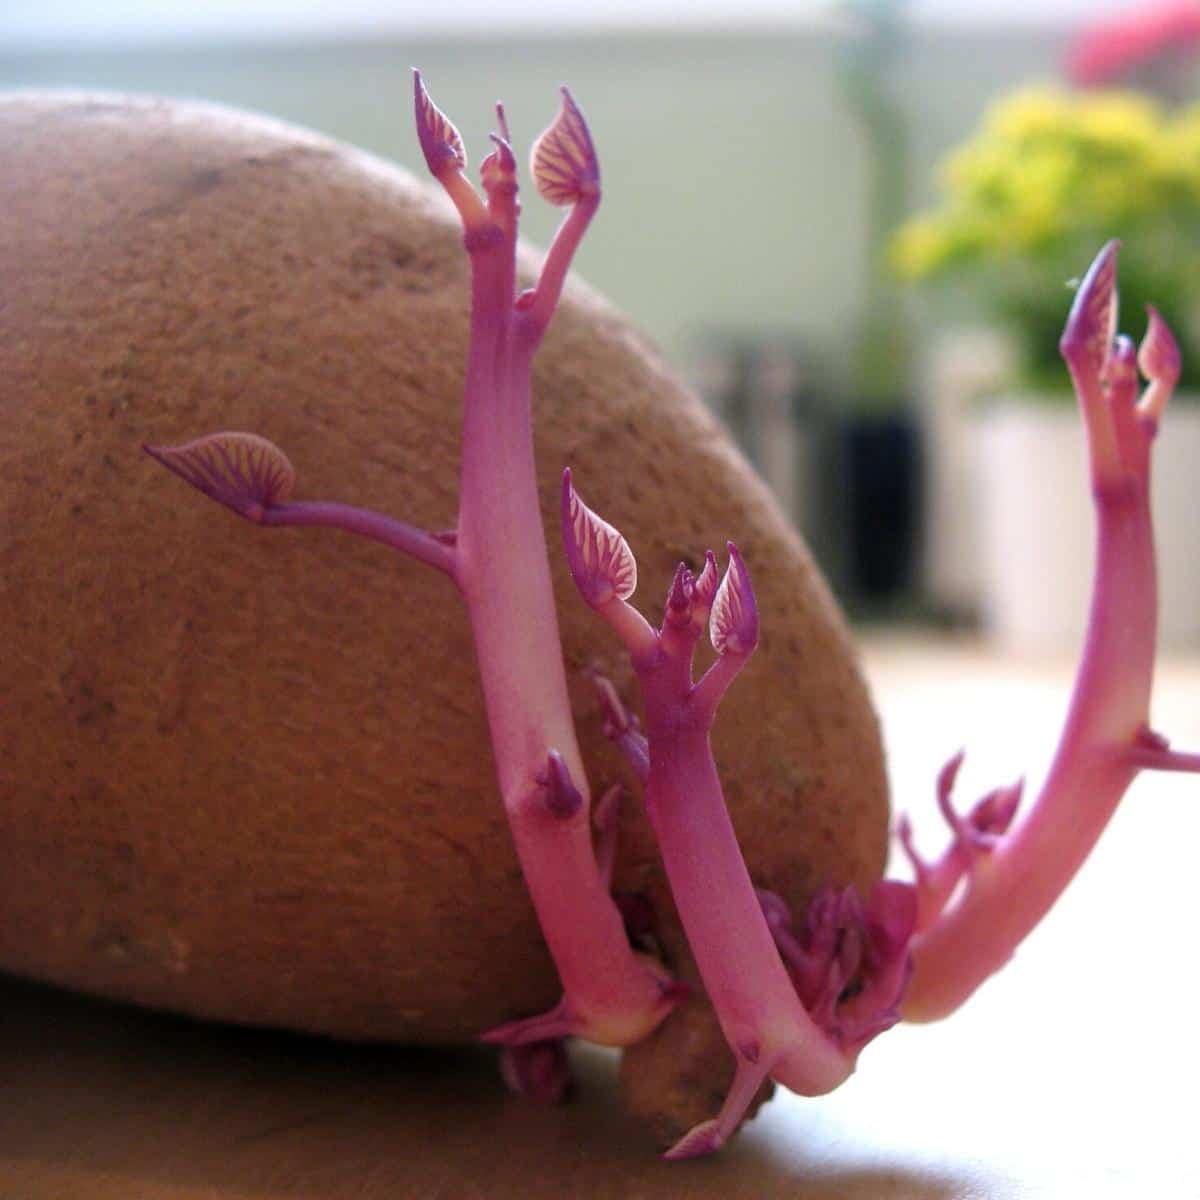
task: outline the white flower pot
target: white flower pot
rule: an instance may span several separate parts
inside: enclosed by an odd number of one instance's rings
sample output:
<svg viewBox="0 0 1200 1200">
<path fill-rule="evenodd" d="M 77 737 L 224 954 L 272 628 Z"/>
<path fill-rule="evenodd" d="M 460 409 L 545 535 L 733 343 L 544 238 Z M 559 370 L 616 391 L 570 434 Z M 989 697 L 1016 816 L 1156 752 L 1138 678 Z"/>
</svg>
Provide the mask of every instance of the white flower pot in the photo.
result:
<svg viewBox="0 0 1200 1200">
<path fill-rule="evenodd" d="M 1090 597 L 1095 533 L 1083 424 L 1075 405 L 1012 399 L 982 410 L 975 425 L 973 442 L 982 620 L 987 633 L 1004 650 L 1021 654 L 1075 652 L 1082 642 Z M 1154 446 L 1152 496 L 1159 564 L 1160 598 L 1159 644 L 1171 648 L 1200 646 L 1200 523 L 1197 519 L 1196 471 L 1200 468 L 1200 407 L 1175 403 L 1169 409 Z"/>
</svg>

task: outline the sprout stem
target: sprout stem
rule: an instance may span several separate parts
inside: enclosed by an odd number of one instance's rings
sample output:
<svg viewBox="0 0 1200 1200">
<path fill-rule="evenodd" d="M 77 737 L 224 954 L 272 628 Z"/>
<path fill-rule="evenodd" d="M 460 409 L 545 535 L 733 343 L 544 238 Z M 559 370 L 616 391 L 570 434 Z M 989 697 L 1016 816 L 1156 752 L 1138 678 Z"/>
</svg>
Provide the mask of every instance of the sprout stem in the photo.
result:
<svg viewBox="0 0 1200 1200">
<path fill-rule="evenodd" d="M 1154 313 L 1138 360 L 1151 379 L 1147 395 L 1139 405 L 1133 347 L 1124 337 L 1115 339 L 1117 243 L 1105 246 L 1079 289 L 1061 342 L 1086 423 L 1098 534 L 1091 607 L 1085 645 L 1060 741 L 1040 793 L 1024 821 L 969 863 L 960 893 L 913 942 L 914 977 L 902 1010 L 906 1019 L 924 1021 L 944 1017 L 964 1002 L 983 981 L 1007 962 L 1019 944 L 1049 910 L 1085 860 L 1139 769 L 1200 770 L 1200 756 L 1174 753 L 1148 728 L 1157 621 L 1156 570 L 1150 504 L 1150 451 L 1159 413 L 1178 376 L 1178 354 L 1166 325 Z"/>
</svg>

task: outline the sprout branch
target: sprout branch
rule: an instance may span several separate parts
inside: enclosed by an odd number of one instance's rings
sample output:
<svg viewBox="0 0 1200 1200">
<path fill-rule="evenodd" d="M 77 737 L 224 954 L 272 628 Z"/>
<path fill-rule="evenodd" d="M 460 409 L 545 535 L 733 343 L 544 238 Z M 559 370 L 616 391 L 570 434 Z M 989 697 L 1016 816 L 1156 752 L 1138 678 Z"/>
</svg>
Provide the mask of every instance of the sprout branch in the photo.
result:
<svg viewBox="0 0 1200 1200">
<path fill-rule="evenodd" d="M 710 733 L 718 701 L 748 661 L 758 641 L 758 613 L 746 564 L 731 542 L 729 567 L 718 586 L 716 562 L 710 551 L 699 578 L 681 563 L 670 586 L 662 626 L 656 631 L 627 603 L 636 583 L 636 564 L 624 537 L 582 503 L 567 472 L 563 482 L 562 523 L 568 562 L 581 595 L 621 636 L 630 651 L 645 703 L 645 739 L 608 681 L 600 681 L 607 731 L 623 748 L 645 782 L 645 800 L 680 917 L 704 984 L 736 1062 L 735 1078 L 719 1114 L 692 1129 L 668 1151 L 667 1158 L 691 1157 L 716 1151 L 736 1129 L 762 1083 L 770 1077 L 803 1094 L 820 1094 L 846 1079 L 863 1044 L 897 1019 L 896 1004 L 907 977 L 907 945 L 916 911 L 911 889 L 899 883 L 879 892 L 865 910 L 851 890 L 801 936 L 791 933 L 783 902 L 755 891 L 735 836 L 712 755 Z M 693 656 L 706 625 L 718 659 L 699 682 L 693 682 Z"/>
<path fill-rule="evenodd" d="M 458 517 L 451 534 L 428 534 L 391 518 L 327 501 L 286 502 L 293 471 L 282 451 L 252 434 L 219 434 L 177 447 L 150 450 L 156 459 L 213 498 L 262 526 L 320 525 L 353 531 L 399 549 L 453 577 L 469 609 L 502 797 L 531 898 L 564 987 L 563 998 L 550 1013 L 509 1023 L 486 1034 L 486 1040 L 512 1046 L 541 1044 L 572 1034 L 613 1045 L 628 1044 L 646 1035 L 673 1007 L 679 996 L 660 965 L 633 951 L 609 889 L 616 834 L 614 820 L 602 821 L 600 855 L 593 845 L 590 793 L 572 722 L 534 470 L 529 388 L 533 354 L 555 308 L 575 250 L 599 203 L 599 167 L 583 116 L 564 90 L 561 111 L 533 149 L 534 175 L 542 195 L 571 209 L 531 295 L 516 296 L 517 198 L 516 164 L 502 107 L 496 108 L 500 131 L 481 167 L 482 198 L 466 177 L 467 158 L 461 137 L 414 73 L 414 105 L 418 140 L 430 170 L 459 212 L 472 273 L 471 314 Z M 523 1089 L 539 1095 L 560 1094 L 561 1054 L 543 1049 L 506 1057 L 508 1077 Z"/>
<path fill-rule="evenodd" d="M 1097 554 L 1087 636 L 1061 738 L 1043 787 L 1024 819 L 1009 831 L 1018 796 L 1012 788 L 987 798 L 966 818 L 955 818 L 946 803 L 954 841 L 938 864 L 924 864 L 912 852 L 907 823 L 900 835 L 914 860 L 921 915 L 913 949 L 915 974 L 902 1012 L 910 1020 L 933 1020 L 954 1011 L 990 975 L 1006 963 L 1022 939 L 1036 926 L 1081 866 L 1139 769 L 1200 771 L 1200 755 L 1173 752 L 1149 724 L 1157 616 L 1156 573 L 1150 505 L 1150 450 L 1164 406 L 1179 374 L 1179 354 L 1165 322 L 1151 309 L 1148 329 L 1137 356 L 1127 338 L 1117 337 L 1116 242 L 1103 248 L 1078 290 L 1061 343 L 1085 421 L 1097 521 Z M 1138 400 L 1138 366 L 1150 382 Z"/>
</svg>

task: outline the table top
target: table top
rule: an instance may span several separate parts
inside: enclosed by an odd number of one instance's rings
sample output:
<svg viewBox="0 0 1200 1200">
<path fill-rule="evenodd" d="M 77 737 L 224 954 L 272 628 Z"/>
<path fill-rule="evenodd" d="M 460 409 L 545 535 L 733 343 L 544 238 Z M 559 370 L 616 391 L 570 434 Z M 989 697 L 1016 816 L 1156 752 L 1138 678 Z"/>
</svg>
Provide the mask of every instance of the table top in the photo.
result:
<svg viewBox="0 0 1200 1200">
<path fill-rule="evenodd" d="M 1056 910 L 1009 966 L 952 1019 L 939 1025 L 897 1028 L 867 1049 L 850 1083 L 819 1101 L 780 1094 L 720 1157 L 687 1164 L 660 1163 L 647 1134 L 619 1112 L 615 1056 L 589 1046 L 573 1049 L 578 1095 L 566 1106 L 545 1109 L 506 1094 L 488 1051 L 346 1047 L 318 1039 L 214 1027 L 113 1006 L 12 980 L 0 980 L 0 1192 L 4 1200 L 375 1200 L 382 1197 L 794 1197 L 800 1200 L 989 1200 L 1036 1197 L 1200 1198 L 1195 1082 L 1200 1066 L 1192 859 L 1200 830 L 1200 780 L 1148 775 L 1137 781 L 1097 852 Z M 879 636 L 867 639 L 864 657 L 884 722 L 896 798 L 918 821 L 918 838 L 932 850 L 941 840 L 933 820 L 932 781 L 941 762 L 962 744 L 970 748 L 960 784 L 965 798 L 1025 771 L 1035 783 L 1050 753 L 1070 682 L 1069 662 L 1001 662 L 971 643 Z M 1181 746 L 1200 748 L 1200 658 L 1166 660 L 1161 668 L 1154 721 Z"/>
</svg>

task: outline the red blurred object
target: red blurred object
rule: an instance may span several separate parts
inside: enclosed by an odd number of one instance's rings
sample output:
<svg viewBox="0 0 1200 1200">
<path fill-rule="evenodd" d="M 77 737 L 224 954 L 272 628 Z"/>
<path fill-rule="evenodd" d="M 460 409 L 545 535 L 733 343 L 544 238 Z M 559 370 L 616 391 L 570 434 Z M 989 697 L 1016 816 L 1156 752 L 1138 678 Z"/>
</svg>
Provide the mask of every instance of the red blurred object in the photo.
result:
<svg viewBox="0 0 1200 1200">
<path fill-rule="evenodd" d="M 1200 3 L 1170 2 L 1143 5 L 1088 27 L 1078 36 L 1068 50 L 1066 68 L 1070 82 L 1082 86 L 1107 85 L 1153 70 L 1164 60 L 1193 59 L 1200 49 Z"/>
</svg>

